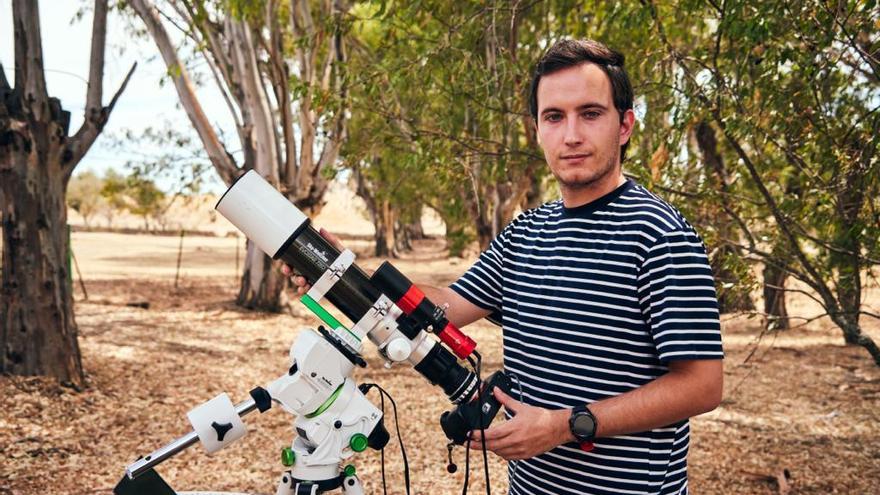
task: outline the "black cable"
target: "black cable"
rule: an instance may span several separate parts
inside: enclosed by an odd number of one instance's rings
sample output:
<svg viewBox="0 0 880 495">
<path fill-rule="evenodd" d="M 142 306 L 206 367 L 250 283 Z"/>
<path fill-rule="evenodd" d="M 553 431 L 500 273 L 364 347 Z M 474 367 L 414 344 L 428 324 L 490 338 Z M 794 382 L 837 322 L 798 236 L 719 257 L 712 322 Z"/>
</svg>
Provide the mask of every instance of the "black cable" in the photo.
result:
<svg viewBox="0 0 880 495">
<path fill-rule="evenodd" d="M 385 456 L 384 452 L 385 450 L 385 446 L 380 449 L 381 469 L 382 482 L 383 490 L 383 494 L 387 495 L 387 487 L 385 465 Z M 382 417 L 385 418 L 385 408 L 384 395 L 380 393 L 380 405 L 382 413 Z"/>
<path fill-rule="evenodd" d="M 410 495 L 411 487 L 408 459 L 400 430 L 396 403 L 391 395 L 379 385 L 374 383 L 365 383 L 360 386 L 362 393 L 366 394 L 370 389 L 374 387 L 380 391 L 380 403 L 384 418 L 384 398 L 386 395 L 392 405 L 396 431 L 402 455 L 404 466 L 404 477 L 406 494 Z M 383 493 L 387 493 L 387 488 L 385 478 L 384 451 L 384 446 L 380 451 L 380 456 L 382 460 Z"/>
<path fill-rule="evenodd" d="M 396 431 L 404 464 L 404 477 L 406 494 L 410 495 L 410 476 L 408 460 L 399 425 L 398 414 L 396 403 L 389 393 L 377 384 L 373 385 L 383 394 L 387 396 L 392 405 Z"/>
<path fill-rule="evenodd" d="M 487 495 L 491 495 L 491 490 L 488 463 L 488 458 L 485 440 L 485 431 L 483 427 L 482 412 L 480 412 L 481 449 L 482 451 L 484 466 L 484 472 L 486 487 L 486 491 Z M 475 372 L 478 378 L 478 400 L 482 405 L 482 395 L 481 360 L 481 356 L 478 351 L 473 351 L 476 358 Z M 495 393 L 492 391 L 487 391 L 491 394 Z"/>
<path fill-rule="evenodd" d="M 469 481 L 469 459 L 470 445 L 471 439 L 468 437 L 465 444 L 465 475 L 463 484 L 462 495 L 466 495 L 468 487 Z"/>
</svg>

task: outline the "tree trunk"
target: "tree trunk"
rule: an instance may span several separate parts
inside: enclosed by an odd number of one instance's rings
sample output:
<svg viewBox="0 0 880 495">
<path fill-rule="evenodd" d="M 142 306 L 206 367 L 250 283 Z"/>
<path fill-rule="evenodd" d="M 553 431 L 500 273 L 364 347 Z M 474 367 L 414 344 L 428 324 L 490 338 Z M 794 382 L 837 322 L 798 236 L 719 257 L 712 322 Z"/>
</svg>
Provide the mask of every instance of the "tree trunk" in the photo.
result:
<svg viewBox="0 0 880 495">
<path fill-rule="evenodd" d="M 245 308 L 273 312 L 281 312 L 281 296 L 287 284 L 287 279 L 280 273 L 281 263 L 274 260 L 263 252 L 251 241 L 247 239 L 245 260 L 239 293 L 236 300 L 237 304 Z"/>
<path fill-rule="evenodd" d="M 58 99 L 49 97 L 45 83 L 38 2 L 25 0 L 15 0 L 12 5 L 15 49 L 15 87 L 11 89 L 0 64 L 0 217 L 3 223 L 2 269 L 0 287 L 0 373 L 53 376 L 61 382 L 79 388 L 85 384 L 74 317 L 71 280 L 67 258 L 69 250 L 66 201 L 66 189 L 73 170 L 101 132 L 133 72 L 133 67 L 107 106 L 102 105 L 102 87 L 107 10 L 107 0 L 95 0 L 88 85 L 83 123 L 73 136 L 69 136 L 70 113 L 63 110 Z"/>
<path fill-rule="evenodd" d="M 384 232 L 384 245 L 382 248 L 383 256 L 387 256 L 397 258 L 398 257 L 396 234 L 395 226 L 397 219 L 396 213 L 392 207 L 389 200 L 383 200 L 381 203 L 381 221 Z M 377 252 L 380 250 L 377 244 Z"/>
<path fill-rule="evenodd" d="M 375 246 L 374 253 L 375 257 L 391 257 L 392 253 L 388 250 L 388 236 L 386 231 L 384 222 L 380 221 L 374 223 L 375 230 L 374 237 Z"/>
<path fill-rule="evenodd" d="M 778 240 L 774 246 L 772 253 L 773 263 L 767 263 L 763 271 L 763 291 L 765 322 L 765 327 L 769 330 L 788 330 L 791 326 L 789 316 L 787 311 L 785 285 L 789 275 L 785 268 L 791 261 L 784 251 L 784 241 Z"/>
<path fill-rule="evenodd" d="M 880 349 L 870 337 L 862 332 L 859 322 L 862 308 L 861 277 L 861 269 L 866 263 L 861 257 L 863 241 L 862 211 L 866 203 L 866 176 L 872 172 L 873 152 L 854 136 L 851 145 L 852 158 L 843 164 L 843 169 L 837 181 L 836 205 L 838 212 L 837 222 L 834 226 L 834 246 L 838 249 L 830 253 L 829 259 L 832 270 L 837 273 L 838 278 L 835 285 L 839 306 L 831 317 L 843 332 L 846 344 L 862 346 L 870 353 L 876 364 L 880 367 Z"/>
<path fill-rule="evenodd" d="M 65 194 L 66 180 L 60 165 L 61 153 L 54 138 L 38 144 L 28 135 L 3 129 L 0 122 L 0 204 L 3 219 L 2 294 L 0 302 L 0 372 L 22 375 L 50 375 L 65 383 L 78 387 L 85 385 L 73 311 L 73 299 L 67 263 L 68 244 Z M 37 153 L 40 144 L 48 147 L 49 153 Z M 50 124 L 50 131 L 60 130 Z"/>
<path fill-rule="evenodd" d="M 737 271 L 730 268 L 730 263 L 738 261 L 739 253 L 730 243 L 738 238 L 731 213 L 733 209 L 729 196 L 729 179 L 722 155 L 718 152 L 718 145 L 714 130 L 708 122 L 700 121 L 693 130 L 706 170 L 706 177 L 720 198 L 719 204 L 709 213 L 719 236 L 715 246 L 710 246 L 709 252 L 712 253 L 710 262 L 718 289 L 719 313 L 726 313 L 744 311 L 751 311 L 755 309 L 754 303 L 749 296 L 748 290 L 741 285 Z"/>
<path fill-rule="evenodd" d="M 861 272 L 862 262 L 857 253 L 861 252 L 861 228 L 859 224 L 860 211 L 865 202 L 863 175 L 858 162 L 847 164 L 845 172 L 839 181 L 836 203 L 839 215 L 834 228 L 834 245 L 841 250 L 832 252 L 829 259 L 833 270 L 837 271 L 838 279 L 835 287 L 841 312 L 839 317 L 843 323 L 841 327 L 847 344 L 860 345 L 861 330 L 859 324 L 859 316 L 861 308 Z"/>
<path fill-rule="evenodd" d="M 543 204 L 543 199 L 544 193 L 542 181 L 539 178 L 535 177 L 530 181 L 529 189 L 526 193 L 525 203 L 523 207 L 525 209 L 531 209 L 536 208 L 542 204 Z"/>
<path fill-rule="evenodd" d="M 420 204 L 413 208 L 413 210 L 406 215 L 408 219 L 403 225 L 403 229 L 409 240 L 422 240 L 427 238 L 422 225 L 422 218 L 424 209 L 422 205 Z"/>
</svg>

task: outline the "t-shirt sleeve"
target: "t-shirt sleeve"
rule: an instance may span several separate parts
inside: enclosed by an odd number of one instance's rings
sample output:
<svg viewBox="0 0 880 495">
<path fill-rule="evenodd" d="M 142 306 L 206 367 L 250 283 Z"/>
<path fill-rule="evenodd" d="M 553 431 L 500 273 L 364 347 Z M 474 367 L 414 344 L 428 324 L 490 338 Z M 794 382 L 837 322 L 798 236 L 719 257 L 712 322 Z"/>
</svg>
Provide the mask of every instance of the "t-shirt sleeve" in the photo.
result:
<svg viewBox="0 0 880 495">
<path fill-rule="evenodd" d="M 496 237 L 463 276 L 450 285 L 454 291 L 472 303 L 484 309 L 492 311 L 496 318 L 500 315 L 502 303 L 502 259 L 514 224 L 512 222 Z"/>
<path fill-rule="evenodd" d="M 676 360 L 707 359 L 718 359 L 723 358 L 718 307 L 713 277 L 704 245 L 698 235 L 691 229 L 682 229 L 664 233 L 648 250 L 639 272 L 638 284 L 640 308 L 647 322 L 661 362 Z"/>
</svg>

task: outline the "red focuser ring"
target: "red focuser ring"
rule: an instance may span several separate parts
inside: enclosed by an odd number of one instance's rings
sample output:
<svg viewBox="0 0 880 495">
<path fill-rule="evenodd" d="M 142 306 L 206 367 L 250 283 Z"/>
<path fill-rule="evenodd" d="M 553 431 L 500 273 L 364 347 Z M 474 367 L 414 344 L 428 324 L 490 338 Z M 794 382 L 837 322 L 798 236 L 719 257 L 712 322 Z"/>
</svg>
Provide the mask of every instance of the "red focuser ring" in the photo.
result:
<svg viewBox="0 0 880 495">
<path fill-rule="evenodd" d="M 414 283 L 401 298 L 395 303 L 405 314 L 410 315 L 426 296 L 424 294 Z"/>
<path fill-rule="evenodd" d="M 477 345 L 475 341 L 466 335 L 450 322 L 438 335 L 439 339 L 448 346 L 459 359 L 466 359 L 473 352 Z"/>
</svg>

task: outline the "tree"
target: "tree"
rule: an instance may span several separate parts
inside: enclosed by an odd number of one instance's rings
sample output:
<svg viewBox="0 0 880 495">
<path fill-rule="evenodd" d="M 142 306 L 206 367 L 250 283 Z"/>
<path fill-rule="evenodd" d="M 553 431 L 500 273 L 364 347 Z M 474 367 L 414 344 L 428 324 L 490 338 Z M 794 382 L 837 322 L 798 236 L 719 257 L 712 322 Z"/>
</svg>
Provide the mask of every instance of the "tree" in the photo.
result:
<svg viewBox="0 0 880 495">
<path fill-rule="evenodd" d="M 68 187 L 67 196 L 67 205 L 82 216 L 84 222 L 86 227 L 90 226 L 89 219 L 104 207 L 104 199 L 101 193 L 103 186 L 103 182 L 97 175 L 90 171 L 76 175 L 72 178 Z"/>
<path fill-rule="evenodd" d="M 68 245 L 66 206 L 67 187 L 73 171 L 103 129 L 117 101 L 133 72 L 134 66 L 108 104 L 102 105 L 104 56 L 106 34 L 107 0 L 96 0 L 92 32 L 89 78 L 83 124 L 73 136 L 69 135 L 70 112 L 63 110 L 59 99 L 48 96 L 44 72 L 38 3 L 30 0 L 12 0 L 15 54 L 15 72 L 14 87 L 10 87 L 0 66 L 0 210 L 3 222 L 2 289 L 0 293 L 0 372 L 28 375 L 46 374 L 77 387 L 84 384 L 67 262 Z"/>
<path fill-rule="evenodd" d="M 130 212 L 143 218 L 145 230 L 150 231 L 150 217 L 162 221 L 158 218 L 166 211 L 165 193 L 156 186 L 154 182 L 135 173 L 134 173 L 127 179 L 125 190 L 126 194 L 132 201 L 126 206 Z"/>
<path fill-rule="evenodd" d="M 114 170 L 111 169 L 106 171 L 105 175 L 102 182 L 102 186 L 100 193 L 105 202 L 106 207 L 104 213 L 107 219 L 108 227 L 112 227 L 112 220 L 115 213 L 126 210 L 127 204 L 125 193 L 126 191 L 126 179 Z"/>
<path fill-rule="evenodd" d="M 861 316 L 880 318 L 862 306 L 863 277 L 871 274 L 879 260 L 880 228 L 877 217 L 880 182 L 880 137 L 876 131 L 880 126 L 880 33 L 874 2 L 839 2 L 833 5 L 818 1 L 796 3 L 730 1 L 701 5 L 689 14 L 644 2 L 658 40 L 680 77 L 670 83 L 676 92 L 687 96 L 677 110 L 688 119 L 705 119 L 715 129 L 742 180 L 730 193 L 740 206 L 733 212 L 744 241 L 728 240 L 755 260 L 771 268 L 770 279 L 782 271 L 808 285 L 810 292 L 777 286 L 777 290 L 794 290 L 803 293 L 821 305 L 826 315 L 841 329 L 846 343 L 863 346 L 880 366 L 880 347 L 860 329 Z M 704 43 L 688 43 L 694 36 L 703 36 Z"/>
<path fill-rule="evenodd" d="M 181 102 L 215 169 L 223 181 L 229 184 L 245 170 L 255 169 L 303 211 L 314 214 L 320 210 L 332 166 L 347 135 L 345 41 L 347 2 L 341 1 L 307 2 L 251 1 L 210 2 L 203 0 L 166 0 L 161 11 L 149 0 L 132 0 L 128 3 L 144 24 L 162 56 Z M 166 25 L 184 26 L 181 33 L 209 68 L 217 88 L 223 96 L 235 125 L 242 154 L 242 160 L 236 160 L 206 117 L 185 61 L 169 35 Z M 276 311 L 280 309 L 280 297 L 286 282 L 275 262 L 248 241 L 246 260 L 237 302 L 246 307 Z"/>
<path fill-rule="evenodd" d="M 537 148 L 526 102 L 529 66 L 541 50 L 540 39 L 544 33 L 534 29 L 550 15 L 531 4 L 500 2 L 482 3 L 429 1 L 417 4 L 362 4 L 356 9 L 355 38 L 350 65 L 353 121 L 365 123 L 351 128 L 363 129 L 362 136 L 353 136 L 345 151 L 346 163 L 360 171 L 360 192 L 389 201 L 386 209 L 392 214 L 372 215 L 386 223 L 424 205 L 434 208 L 445 221 L 451 254 L 458 254 L 473 237 L 484 248 L 526 203 L 528 195 L 541 196 L 532 191 L 542 184 L 543 160 Z M 402 193 L 402 187 L 409 183 L 419 184 L 412 193 Z M 390 226 L 377 224 L 377 232 L 390 232 Z"/>
</svg>

